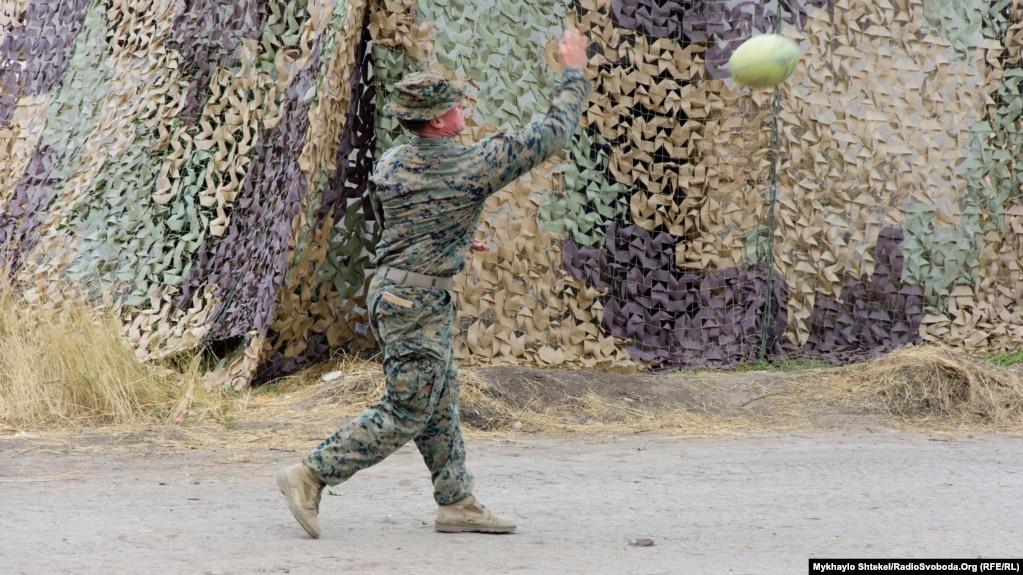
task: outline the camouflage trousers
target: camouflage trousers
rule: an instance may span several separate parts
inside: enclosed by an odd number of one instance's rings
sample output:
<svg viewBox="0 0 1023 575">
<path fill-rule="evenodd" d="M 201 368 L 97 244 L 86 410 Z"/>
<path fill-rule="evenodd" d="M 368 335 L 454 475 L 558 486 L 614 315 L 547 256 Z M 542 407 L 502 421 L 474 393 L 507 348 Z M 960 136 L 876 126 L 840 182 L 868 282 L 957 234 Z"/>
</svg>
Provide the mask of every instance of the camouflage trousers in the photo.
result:
<svg viewBox="0 0 1023 575">
<path fill-rule="evenodd" d="M 448 505 L 471 494 L 473 479 L 465 466 L 465 451 L 458 409 L 460 384 L 452 350 L 456 312 L 452 294 L 446 290 L 433 290 L 401 285 L 380 277 L 371 280 L 367 301 L 372 329 L 383 349 L 383 367 L 386 379 L 386 393 L 377 402 L 320 444 L 305 459 L 306 464 L 321 475 L 328 485 L 335 485 L 348 479 L 358 471 L 378 463 L 412 439 L 415 443 L 432 477 L 435 499 L 439 505 Z"/>
</svg>

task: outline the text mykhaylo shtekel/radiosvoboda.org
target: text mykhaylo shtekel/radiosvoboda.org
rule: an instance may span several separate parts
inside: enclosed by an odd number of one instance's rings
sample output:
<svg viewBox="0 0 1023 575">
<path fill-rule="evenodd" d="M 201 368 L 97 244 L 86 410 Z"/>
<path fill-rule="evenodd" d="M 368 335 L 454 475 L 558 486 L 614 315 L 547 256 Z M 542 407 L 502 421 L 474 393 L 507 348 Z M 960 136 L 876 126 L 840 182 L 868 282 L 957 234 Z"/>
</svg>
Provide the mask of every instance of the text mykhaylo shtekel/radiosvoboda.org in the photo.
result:
<svg viewBox="0 0 1023 575">
<path fill-rule="evenodd" d="M 912 572 L 916 571 L 935 572 L 994 573 L 1020 573 L 1023 561 L 1003 560 L 997 561 L 977 559 L 946 559 L 942 560 L 892 560 L 870 561 L 833 561 L 811 560 L 811 573 L 853 573 L 876 572 Z"/>
</svg>

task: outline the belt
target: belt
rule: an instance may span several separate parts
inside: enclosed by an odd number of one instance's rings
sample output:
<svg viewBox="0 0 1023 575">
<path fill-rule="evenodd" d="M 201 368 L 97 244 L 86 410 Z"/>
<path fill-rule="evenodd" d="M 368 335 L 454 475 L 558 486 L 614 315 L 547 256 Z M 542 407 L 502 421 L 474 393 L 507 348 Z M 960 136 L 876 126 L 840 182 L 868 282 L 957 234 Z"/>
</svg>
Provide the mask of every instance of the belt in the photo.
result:
<svg viewBox="0 0 1023 575">
<path fill-rule="evenodd" d="M 429 289 L 437 289 L 450 290 L 452 283 L 450 277 L 443 277 L 431 276 L 403 270 L 384 265 L 377 268 L 376 273 L 384 278 L 406 285 Z"/>
</svg>

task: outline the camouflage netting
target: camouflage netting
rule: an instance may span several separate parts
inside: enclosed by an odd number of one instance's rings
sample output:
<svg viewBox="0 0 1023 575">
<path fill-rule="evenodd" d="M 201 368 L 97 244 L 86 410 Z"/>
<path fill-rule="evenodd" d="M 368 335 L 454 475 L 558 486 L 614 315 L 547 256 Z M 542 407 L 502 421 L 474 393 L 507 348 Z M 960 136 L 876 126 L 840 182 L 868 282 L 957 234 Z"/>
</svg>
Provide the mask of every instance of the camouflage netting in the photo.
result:
<svg viewBox="0 0 1023 575">
<path fill-rule="evenodd" d="M 65 279 L 121 304 L 126 334 L 144 357 L 155 358 L 208 346 L 223 358 L 210 383 L 238 387 L 294 372 L 340 349 L 356 351 L 376 346 L 367 328 L 364 296 L 379 232 L 366 192 L 374 157 L 408 136 L 378 110 L 404 73 L 429 68 L 469 83 L 466 142 L 536 119 L 545 111 L 558 69 L 556 40 L 568 22 L 592 38 L 589 73 L 596 87 L 571 146 L 490 200 L 478 234 L 493 250 L 475 254 L 455 285 L 461 311 L 456 353 L 462 364 L 515 363 L 612 368 L 639 364 L 658 370 L 802 357 L 839 363 L 864 359 L 908 343 L 936 341 L 977 353 L 1014 349 L 1023 344 L 1023 201 L 1016 158 L 1021 152 L 1023 0 L 686 0 L 570 0 L 525 3 L 499 0 L 8 0 L 0 6 L 0 265 L 36 302 Z M 775 30 L 798 41 L 803 55 L 796 74 L 777 90 L 750 91 L 728 80 L 725 64 L 735 47 L 754 34 Z"/>
</svg>

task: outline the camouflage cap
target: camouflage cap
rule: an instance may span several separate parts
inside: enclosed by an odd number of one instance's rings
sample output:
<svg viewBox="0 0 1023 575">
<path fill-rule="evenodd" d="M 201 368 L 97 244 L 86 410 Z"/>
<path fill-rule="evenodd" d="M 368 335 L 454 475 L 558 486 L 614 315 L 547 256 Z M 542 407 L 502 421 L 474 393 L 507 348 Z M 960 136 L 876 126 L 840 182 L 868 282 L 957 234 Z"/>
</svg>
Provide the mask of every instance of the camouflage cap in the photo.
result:
<svg viewBox="0 0 1023 575">
<path fill-rule="evenodd" d="M 394 100 L 385 106 L 385 112 L 403 120 L 416 120 L 421 121 L 436 118 L 456 107 L 464 99 L 465 89 L 463 82 L 451 81 L 434 72 L 417 72 L 407 76 L 396 84 Z"/>
</svg>

